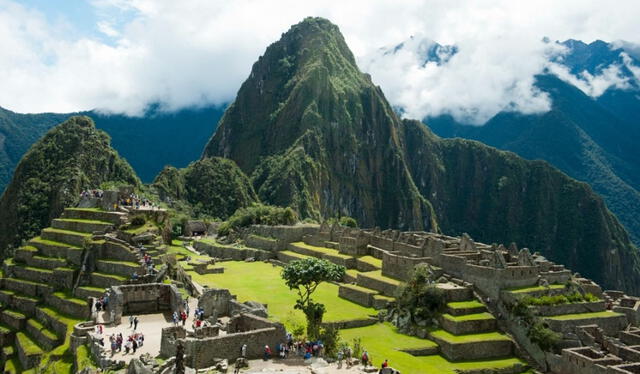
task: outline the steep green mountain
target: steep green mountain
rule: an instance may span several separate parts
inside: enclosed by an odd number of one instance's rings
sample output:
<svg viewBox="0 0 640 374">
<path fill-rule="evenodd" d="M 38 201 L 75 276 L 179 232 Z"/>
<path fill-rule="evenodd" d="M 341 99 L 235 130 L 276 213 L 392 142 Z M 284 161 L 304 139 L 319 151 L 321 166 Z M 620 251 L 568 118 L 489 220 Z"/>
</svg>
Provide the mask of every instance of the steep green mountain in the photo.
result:
<svg viewBox="0 0 640 374">
<path fill-rule="evenodd" d="M 214 157 L 196 161 L 185 168 L 180 170 L 170 166 L 163 169 L 154 181 L 153 185 L 164 201 L 168 197 L 174 200 L 182 200 L 188 202 L 193 208 L 195 214 L 225 219 L 234 213 L 238 208 L 245 207 L 258 200 L 255 192 L 248 177 L 241 171 L 232 160 Z"/>
<path fill-rule="evenodd" d="M 0 107 L 0 192 L 4 190 L 5 186 L 10 182 L 13 172 L 21 157 L 26 153 L 30 146 L 38 140 L 48 129 L 65 120 L 69 116 L 65 114 L 42 113 L 44 114 L 18 114 L 4 109 Z"/>
<path fill-rule="evenodd" d="M 273 204 L 291 205 L 303 215 L 315 218 L 344 215 L 354 215 L 361 224 L 405 228 L 435 228 L 435 219 L 430 203 L 419 194 L 405 165 L 399 129 L 401 124 L 379 89 L 372 84 L 369 76 L 360 72 L 351 53 L 337 27 L 324 19 L 308 18 L 283 35 L 281 40 L 271 45 L 254 65 L 250 77 L 242 84 L 235 101 L 225 113 L 204 152 L 204 156 L 220 156 L 233 159 L 246 174 L 254 174 L 254 187 L 263 201 Z"/>
<path fill-rule="evenodd" d="M 426 123 L 439 136 L 474 139 L 498 148 L 512 151 L 527 159 L 541 159 L 546 160 L 572 177 L 590 184 L 594 190 L 603 196 L 608 206 L 625 226 L 636 243 L 640 243 L 640 148 L 636 146 L 640 140 L 640 127 L 622 118 L 619 114 L 636 107 L 640 110 L 640 101 L 625 105 L 624 98 L 631 100 L 632 93 L 618 90 L 610 90 L 597 100 L 591 98 L 575 87 L 550 74 L 537 77 L 536 85 L 550 95 L 553 104 L 551 111 L 538 115 L 523 115 L 515 113 L 500 113 L 482 126 L 468 126 L 457 123 L 450 117 L 431 118 Z M 618 110 L 609 110 L 615 104 Z"/>
<path fill-rule="evenodd" d="M 19 163 L 12 180 L 0 199 L 0 255 L 9 246 L 18 246 L 22 240 L 36 236 L 42 228 L 48 226 L 52 218 L 58 217 L 65 207 L 78 203 L 80 193 L 83 189 L 98 186 L 102 183 L 110 181 L 139 185 L 139 181 L 132 169 L 110 146 L 110 139 L 107 134 L 96 129 L 92 119 L 82 116 L 71 118 L 50 130 L 46 135 L 32 146 Z"/>
<path fill-rule="evenodd" d="M 532 162 L 472 141 L 442 139 L 429 132 L 425 126 L 415 121 L 401 121 L 390 107 L 380 89 L 373 85 L 369 76 L 360 72 L 337 27 L 325 19 L 307 18 L 284 34 L 281 40 L 271 45 L 255 64 L 249 77 L 243 84 L 234 103 L 229 107 L 204 152 L 204 157 L 219 156 L 231 158 L 251 179 L 262 202 L 291 206 L 303 216 L 327 218 L 341 214 L 355 217 L 363 227 L 379 226 L 407 229 L 430 229 L 452 234 L 466 232 L 485 242 L 508 242 L 514 240 L 578 271 L 609 287 L 621 288 L 633 293 L 640 293 L 640 265 L 637 250 L 630 242 L 624 229 L 587 185 L 573 180 L 544 162 Z"/>
<path fill-rule="evenodd" d="M 167 113 L 159 110 L 158 105 L 152 105 L 142 117 L 131 117 L 119 114 L 108 114 L 96 111 L 60 114 L 56 113 L 30 114 L 18 114 L 0 107 L 0 194 L 9 182 L 12 174 L 20 159 L 32 145 L 52 127 L 75 115 L 85 115 L 90 117 L 96 122 L 96 127 L 105 131 L 111 136 L 113 146 L 123 157 L 129 161 L 144 182 L 150 182 L 165 165 L 173 165 L 177 167 L 184 167 L 199 157 L 208 137 L 215 128 L 211 125 L 217 123 L 223 112 L 224 108 L 213 106 L 201 108 L 185 109 L 175 112 Z"/>
</svg>

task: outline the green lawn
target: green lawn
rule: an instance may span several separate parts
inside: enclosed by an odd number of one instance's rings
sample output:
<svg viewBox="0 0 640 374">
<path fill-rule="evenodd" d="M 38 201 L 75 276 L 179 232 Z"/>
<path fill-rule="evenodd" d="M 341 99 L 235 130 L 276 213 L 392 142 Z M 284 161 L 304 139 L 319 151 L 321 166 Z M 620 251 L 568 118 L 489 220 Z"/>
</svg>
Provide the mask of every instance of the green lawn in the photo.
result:
<svg viewBox="0 0 640 374">
<path fill-rule="evenodd" d="M 448 307 L 452 309 L 468 309 L 479 308 L 484 307 L 484 305 L 478 301 L 474 300 L 473 301 L 451 302 L 447 304 L 447 308 Z"/>
<path fill-rule="evenodd" d="M 561 289 L 565 288 L 565 285 L 557 284 L 552 284 L 548 286 L 540 286 L 528 287 L 512 289 L 508 290 L 509 292 L 516 293 L 527 293 L 541 291 L 549 289 Z"/>
<path fill-rule="evenodd" d="M 452 343 L 466 343 L 488 341 L 505 340 L 509 340 L 511 339 L 507 336 L 498 332 L 492 332 L 475 334 L 459 335 L 454 335 L 444 330 L 437 330 L 430 333 L 434 336 Z"/>
<path fill-rule="evenodd" d="M 280 276 L 282 268 L 268 263 L 260 262 L 247 263 L 235 262 L 222 262 L 217 265 L 225 268 L 225 272 L 221 274 L 210 274 L 200 275 L 194 272 L 189 272 L 193 279 L 204 286 L 226 288 L 238 296 L 238 301 L 254 300 L 268 305 L 268 310 L 271 317 L 284 323 L 290 328 L 297 324 L 304 324 L 304 317 L 301 311 L 293 309 L 297 296 L 297 292 L 287 288 Z M 338 285 L 325 283 L 320 285 L 314 294 L 314 299 L 326 305 L 327 311 L 324 321 L 332 321 L 360 319 L 377 313 L 373 308 L 366 308 L 338 297 Z"/>
<path fill-rule="evenodd" d="M 431 373 L 446 374 L 454 374 L 456 369 L 468 369 L 473 368 L 480 369 L 501 368 L 511 366 L 522 361 L 516 358 L 467 362 L 450 362 L 440 355 L 436 355 L 416 357 L 397 349 L 428 347 L 436 345 L 431 341 L 398 333 L 391 324 L 385 323 L 359 328 L 340 330 L 341 338 L 350 345 L 354 338 L 360 337 L 363 348 L 367 350 L 375 366 L 379 366 L 387 358 L 391 366 L 405 374 Z"/>
<path fill-rule="evenodd" d="M 360 328 L 340 330 L 340 334 L 345 342 L 352 344 L 353 338 L 358 337 L 362 339 L 362 344 L 369 352 L 375 365 L 379 366 L 384 359 L 388 359 L 393 367 L 406 374 L 429 373 L 454 374 L 456 369 L 486 369 L 507 367 L 524 362 L 516 358 L 493 360 L 451 363 L 439 355 L 416 357 L 398 350 L 436 346 L 433 341 L 406 335 L 397 332 L 395 327 L 388 323 L 384 323 Z M 242 301 L 253 300 L 267 304 L 270 317 L 284 323 L 289 327 L 304 323 L 304 318 L 301 312 L 293 309 L 296 297 L 295 291 L 288 290 L 280 276 L 281 268 L 268 263 L 260 262 L 247 263 L 235 262 L 222 262 L 216 265 L 226 268 L 224 274 L 210 274 L 202 275 L 189 271 L 194 280 L 204 286 L 227 288 Z M 314 295 L 316 300 L 325 304 L 327 308 L 326 321 L 362 318 L 376 313 L 373 309 L 363 307 L 338 297 L 338 286 L 331 284 L 322 284 Z M 471 336 L 453 337 L 465 341 L 499 339 L 509 339 L 498 332 Z M 379 271 L 374 275 L 381 277 Z"/>
<path fill-rule="evenodd" d="M 484 312 L 482 313 L 470 314 L 458 316 L 454 316 L 447 314 L 443 314 L 443 317 L 449 320 L 457 322 L 469 321 L 480 320 L 485 320 L 494 319 L 494 318 L 490 313 Z"/>
<path fill-rule="evenodd" d="M 560 315 L 547 317 L 546 318 L 554 320 L 574 320 L 594 318 L 602 318 L 617 317 L 623 314 L 609 311 L 603 311 L 601 312 L 585 313 Z"/>
</svg>

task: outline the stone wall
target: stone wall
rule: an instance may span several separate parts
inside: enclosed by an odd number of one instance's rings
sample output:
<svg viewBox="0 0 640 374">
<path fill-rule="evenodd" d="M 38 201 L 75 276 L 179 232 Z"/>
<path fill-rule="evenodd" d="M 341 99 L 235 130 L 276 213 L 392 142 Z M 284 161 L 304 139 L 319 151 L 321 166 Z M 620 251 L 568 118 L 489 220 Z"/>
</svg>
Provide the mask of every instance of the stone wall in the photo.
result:
<svg viewBox="0 0 640 374">
<path fill-rule="evenodd" d="M 270 251 L 276 251 L 285 249 L 287 244 L 283 240 L 279 240 L 274 238 L 266 237 L 254 234 L 249 234 L 245 239 L 245 244 L 249 247 Z"/>
<path fill-rule="evenodd" d="M 112 286 L 112 297 L 108 307 L 114 323 L 120 323 L 122 315 L 135 314 L 156 313 L 166 311 L 174 311 L 179 309 L 183 305 L 182 298 L 176 287 L 177 286 L 161 283 L 148 283 L 144 284 Z"/>
<path fill-rule="evenodd" d="M 285 243 L 297 242 L 302 241 L 305 235 L 315 235 L 319 230 L 319 225 L 305 224 L 299 224 L 301 225 L 287 226 L 280 225 L 276 226 L 262 225 L 253 225 L 248 228 L 247 233 L 250 234 L 254 234 L 263 237 L 278 239 Z"/>
<path fill-rule="evenodd" d="M 171 327 L 162 328 L 161 339 L 160 356 L 166 358 L 175 356 L 176 352 L 176 348 L 178 339 L 186 339 L 186 330 L 181 326 L 171 326 Z"/>
<path fill-rule="evenodd" d="M 406 281 L 408 280 L 411 270 L 418 264 L 427 262 L 431 263 L 433 259 L 425 257 L 413 257 L 403 256 L 398 253 L 383 252 L 382 265 L 382 275 Z"/>
<path fill-rule="evenodd" d="M 210 243 L 212 242 L 195 241 L 193 246 L 197 250 L 205 253 L 214 258 L 227 259 L 238 261 L 242 261 L 249 258 L 253 258 L 260 261 L 275 258 L 275 253 L 268 251 L 256 249 L 218 244 Z"/>
<path fill-rule="evenodd" d="M 265 345 L 269 345 L 274 352 L 277 345 L 286 341 L 286 332 L 282 324 L 267 321 L 272 325 L 268 327 L 250 331 L 233 333 L 202 339 L 188 338 L 184 339 L 187 366 L 194 368 L 205 368 L 214 365 L 217 359 L 226 359 L 232 361 L 240 357 L 242 344 L 247 344 L 247 358 L 252 359 L 262 358 Z"/>
</svg>

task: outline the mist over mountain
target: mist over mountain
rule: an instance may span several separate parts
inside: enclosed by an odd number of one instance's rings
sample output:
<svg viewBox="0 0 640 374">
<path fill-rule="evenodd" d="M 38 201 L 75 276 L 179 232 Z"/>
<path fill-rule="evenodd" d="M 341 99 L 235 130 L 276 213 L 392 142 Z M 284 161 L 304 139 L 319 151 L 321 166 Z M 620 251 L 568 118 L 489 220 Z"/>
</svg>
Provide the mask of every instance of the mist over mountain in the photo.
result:
<svg viewBox="0 0 640 374">
<path fill-rule="evenodd" d="M 412 230 L 428 229 L 451 234 L 466 232 L 484 242 L 514 242 L 533 249 L 609 286 L 636 291 L 640 273 L 637 250 L 629 241 L 628 234 L 588 185 L 573 180 L 545 162 L 524 160 L 512 153 L 503 152 L 476 142 L 458 139 L 441 139 L 418 121 L 401 120 L 388 103 L 381 89 L 373 84 L 369 75 L 361 73 L 337 26 L 322 18 L 308 18 L 290 29 L 258 59 L 205 149 L 204 157 L 229 157 L 250 177 L 260 200 L 266 203 L 292 207 L 303 217 L 321 219 L 343 215 L 354 216 L 363 227 L 381 226 Z"/>
<path fill-rule="evenodd" d="M 462 123 L 449 115 L 425 118 L 425 123 L 437 134 L 444 137 L 459 137 L 478 140 L 498 148 L 512 151 L 528 159 L 541 159 L 549 162 L 574 178 L 587 182 L 604 198 L 608 206 L 625 226 L 636 243 L 640 243 L 640 151 L 637 146 L 640 139 L 640 91 L 638 82 L 640 62 L 622 49 L 601 41 L 595 41 L 589 45 L 573 39 L 558 44 L 568 48 L 566 53 L 553 59 L 552 63 L 561 65 L 550 68 L 547 72 L 536 77 L 535 86 L 550 97 L 552 104 L 551 110 L 539 114 L 527 115 L 507 110 L 498 114 L 480 126 Z"/>
</svg>

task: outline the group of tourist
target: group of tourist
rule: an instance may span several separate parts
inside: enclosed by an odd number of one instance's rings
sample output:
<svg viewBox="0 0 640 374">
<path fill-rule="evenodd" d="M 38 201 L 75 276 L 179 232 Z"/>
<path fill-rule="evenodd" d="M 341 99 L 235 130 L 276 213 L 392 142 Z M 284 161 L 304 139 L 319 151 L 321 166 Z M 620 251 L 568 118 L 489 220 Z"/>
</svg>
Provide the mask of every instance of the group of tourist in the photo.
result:
<svg viewBox="0 0 640 374">
<path fill-rule="evenodd" d="M 80 197 L 84 199 L 85 198 L 102 198 L 103 196 L 103 191 L 99 189 L 95 189 L 91 190 L 84 190 L 80 193 Z"/>
<path fill-rule="evenodd" d="M 141 333 L 134 333 L 129 336 L 125 343 L 121 332 L 117 334 L 113 334 L 109 337 L 111 349 L 111 356 L 118 352 L 122 352 L 123 342 L 124 344 L 125 354 L 129 354 L 129 352 L 135 354 L 138 348 L 142 347 L 144 342 L 144 335 Z"/>
<path fill-rule="evenodd" d="M 119 204 L 121 206 L 134 208 L 139 209 L 142 207 L 154 208 L 156 206 L 152 202 L 145 197 L 141 197 L 133 193 L 128 196 L 130 197 L 120 199 Z"/>
<path fill-rule="evenodd" d="M 107 309 L 109 302 L 109 294 L 106 294 L 95 301 L 95 308 L 96 312 L 104 311 Z"/>
</svg>

